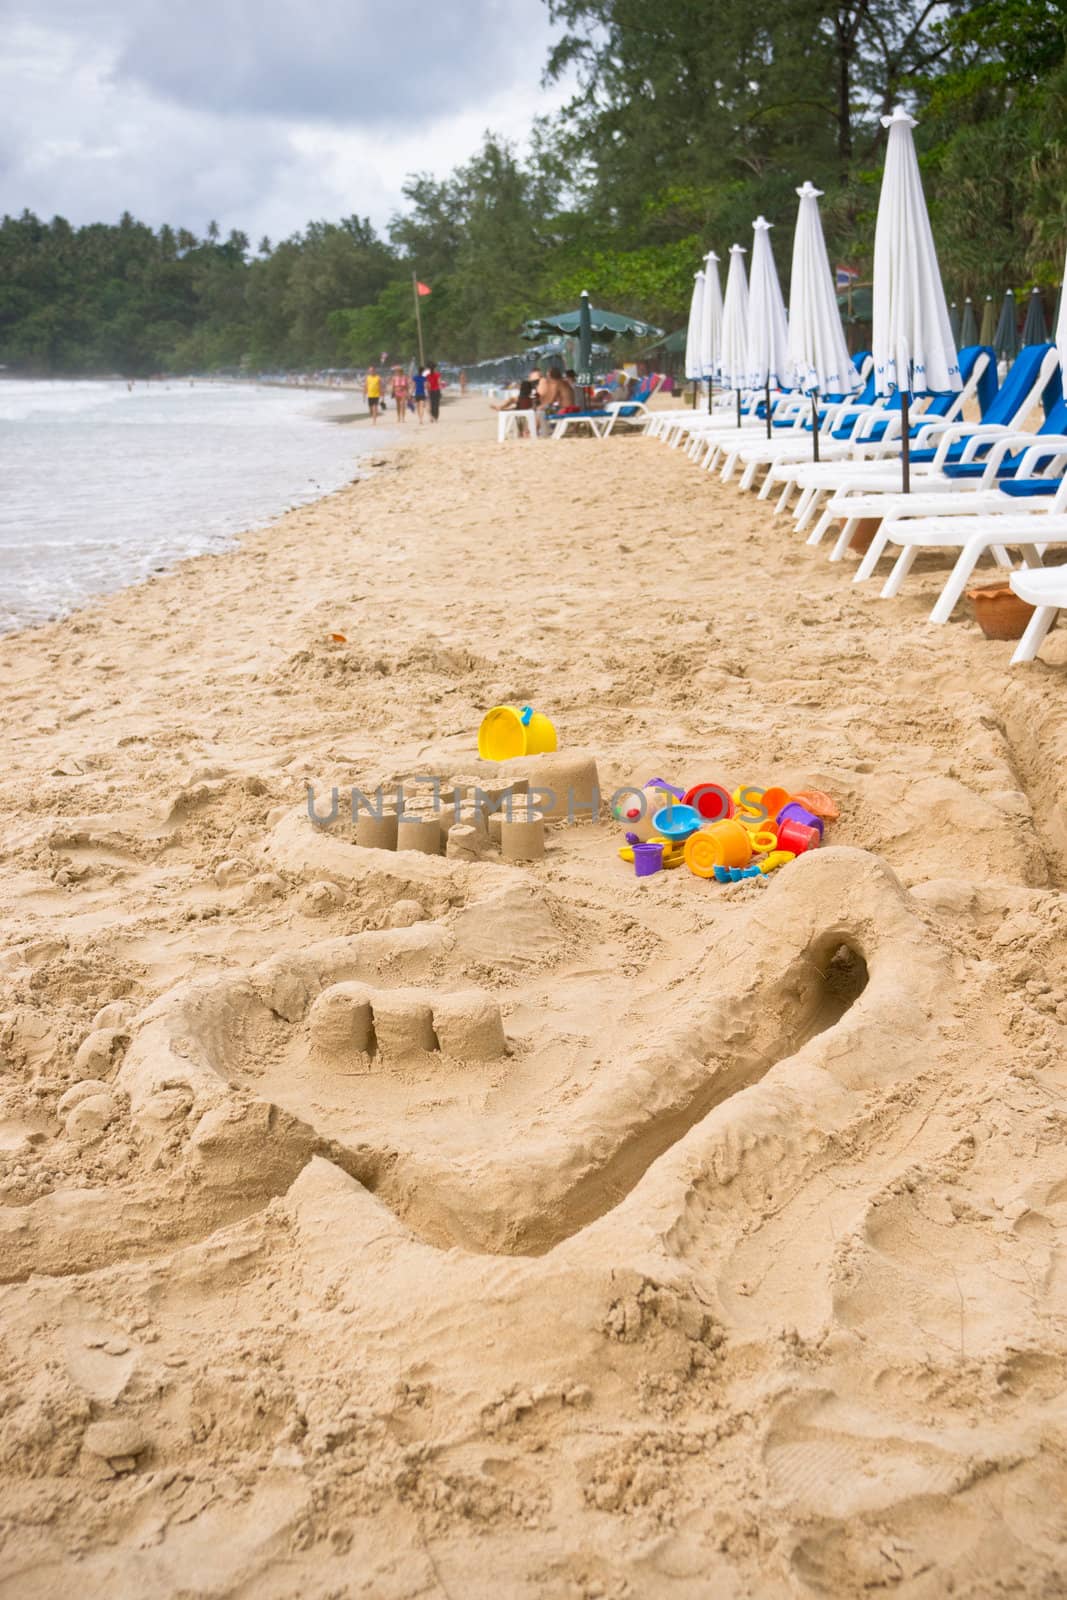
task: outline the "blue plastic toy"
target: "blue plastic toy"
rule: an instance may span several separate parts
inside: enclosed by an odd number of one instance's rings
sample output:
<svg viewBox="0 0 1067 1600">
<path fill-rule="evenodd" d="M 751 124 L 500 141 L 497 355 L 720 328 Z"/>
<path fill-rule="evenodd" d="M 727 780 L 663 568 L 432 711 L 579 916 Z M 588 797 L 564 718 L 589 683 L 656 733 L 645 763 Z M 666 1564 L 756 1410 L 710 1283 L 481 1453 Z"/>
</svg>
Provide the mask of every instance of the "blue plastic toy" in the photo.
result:
<svg viewBox="0 0 1067 1600">
<path fill-rule="evenodd" d="M 703 819 L 695 808 L 686 805 L 673 803 L 653 813 L 652 824 L 658 834 L 670 840 L 683 840 L 700 829 Z"/>
<path fill-rule="evenodd" d="M 716 881 L 720 883 L 737 882 L 747 878 L 762 876 L 761 868 L 755 865 L 744 868 L 730 867 L 715 865 L 713 869 L 713 874 Z"/>
</svg>

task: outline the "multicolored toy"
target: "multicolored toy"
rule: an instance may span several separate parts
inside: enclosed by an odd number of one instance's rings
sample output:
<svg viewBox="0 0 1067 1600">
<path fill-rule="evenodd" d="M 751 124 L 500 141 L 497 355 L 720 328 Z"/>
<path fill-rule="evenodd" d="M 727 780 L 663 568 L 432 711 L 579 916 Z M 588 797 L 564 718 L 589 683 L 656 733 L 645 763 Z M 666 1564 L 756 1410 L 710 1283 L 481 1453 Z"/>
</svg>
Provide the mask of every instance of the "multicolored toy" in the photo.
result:
<svg viewBox="0 0 1067 1600">
<path fill-rule="evenodd" d="M 684 841 L 671 841 L 655 837 L 649 840 L 640 842 L 657 843 L 663 846 L 662 865 L 664 869 L 672 869 L 681 866 L 684 862 Z M 630 844 L 625 844 L 619 847 L 618 854 L 620 859 L 631 864 L 634 860 L 634 847 Z M 632 836 L 627 834 L 628 839 Z"/>
<path fill-rule="evenodd" d="M 694 807 L 678 803 L 670 805 L 659 810 L 653 814 L 652 823 L 656 833 L 673 840 L 684 840 L 701 828 L 702 820 L 700 813 Z"/>
<path fill-rule="evenodd" d="M 661 841 L 642 842 L 633 836 L 630 840 L 636 877 L 647 877 L 662 870 L 664 846 Z"/>
<path fill-rule="evenodd" d="M 780 849 L 791 851 L 795 856 L 818 847 L 821 842 L 820 834 L 816 829 L 797 821 L 787 820 L 781 824 L 778 830 L 777 842 Z"/>
<path fill-rule="evenodd" d="M 730 794 L 716 783 L 700 783 L 683 791 L 662 779 L 650 779 L 642 789 L 669 794 L 671 802 L 651 814 L 651 838 L 643 841 L 638 833 L 628 832 L 618 855 L 632 864 L 640 877 L 684 863 L 695 876 L 723 883 L 765 877 L 821 844 L 827 823 L 839 818 L 838 807 L 831 797 L 816 788 L 791 792 L 782 787 L 742 784 Z M 629 806 L 622 797 L 614 809 L 618 821 L 635 820 L 645 833 L 650 828 L 641 807 L 641 791 L 631 790 L 624 793 L 633 799 Z"/>
<path fill-rule="evenodd" d="M 685 854 L 686 864 L 697 877 L 712 878 L 716 866 L 745 868 L 751 862 L 753 851 L 750 834 L 735 820 L 726 820 L 693 834 L 686 842 Z"/>
<path fill-rule="evenodd" d="M 838 821 L 840 814 L 839 809 L 830 796 L 817 789 L 806 789 L 794 793 L 791 799 L 827 822 Z"/>
<path fill-rule="evenodd" d="M 777 821 L 779 825 L 787 821 L 794 821 L 816 829 L 821 841 L 824 831 L 824 823 L 822 818 L 794 800 L 780 810 L 777 815 Z"/>
<path fill-rule="evenodd" d="M 780 867 L 787 864 L 795 859 L 795 852 L 784 850 L 773 850 L 758 863 L 758 867 L 761 874 L 766 875 Z"/>
<path fill-rule="evenodd" d="M 485 760 L 502 761 L 522 756 L 557 751 L 557 732 L 548 717 L 527 706 L 520 708 L 509 705 L 493 707 L 485 716 L 478 731 L 478 755 Z"/>
<path fill-rule="evenodd" d="M 719 785 L 712 783 L 703 783 L 691 787 L 683 796 L 683 803 L 695 807 L 705 821 L 712 822 L 733 818 L 735 810 L 735 803 L 729 792 Z"/>
</svg>

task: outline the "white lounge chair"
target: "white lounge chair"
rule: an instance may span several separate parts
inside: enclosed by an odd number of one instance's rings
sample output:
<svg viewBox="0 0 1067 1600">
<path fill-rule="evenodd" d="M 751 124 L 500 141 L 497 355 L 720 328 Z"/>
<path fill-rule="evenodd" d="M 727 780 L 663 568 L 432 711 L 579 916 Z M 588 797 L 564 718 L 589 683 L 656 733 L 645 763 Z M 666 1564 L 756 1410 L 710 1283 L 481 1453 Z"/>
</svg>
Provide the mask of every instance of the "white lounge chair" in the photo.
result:
<svg viewBox="0 0 1067 1600">
<path fill-rule="evenodd" d="M 1025 566 L 1041 567 L 1043 551 L 1050 545 L 1067 545 L 1067 512 L 1016 515 L 946 516 L 884 522 L 882 528 L 889 541 L 901 546 L 900 555 L 881 592 L 882 599 L 896 596 L 920 549 L 956 549 L 960 553 L 928 619 L 937 625 L 947 622 L 964 591 L 974 567 L 982 556 L 990 552 L 1001 567 L 1012 568 L 1007 546 L 1019 548 Z"/>
<path fill-rule="evenodd" d="M 965 463 L 974 460 L 996 439 L 1018 431 L 1058 372 L 1059 360 L 1055 345 L 1033 348 L 1014 382 L 1015 368 L 982 423 L 921 421 L 912 454 L 934 449 L 933 459 L 913 461 L 912 476 L 917 488 L 929 488 L 932 479 L 945 476 L 942 469 L 949 461 Z M 839 461 L 771 466 L 763 488 L 774 482 L 784 485 L 776 509 L 784 511 L 795 486 L 802 490 L 795 512 L 797 530 L 805 529 L 824 497 L 849 488 L 872 492 L 897 490 L 901 481 L 899 461 Z"/>
<path fill-rule="evenodd" d="M 862 493 L 845 489 L 831 499 L 806 543 L 816 546 L 835 521 L 840 520 L 843 527 L 829 559 L 841 561 L 860 522 L 894 520 L 936 516 L 1002 514 L 1067 510 L 1067 498 L 1060 498 L 1058 488 L 1067 467 L 1067 435 L 1041 435 L 1039 444 L 1032 433 L 998 439 L 985 464 L 981 477 L 974 479 L 944 478 L 906 495 L 901 492 Z M 890 538 L 878 531 L 870 543 L 863 565 L 864 578 L 871 574 Z M 1013 449 L 1024 451 L 1015 476 L 1005 481 L 1012 487 L 1001 487 L 996 472 L 1005 458 Z M 1037 490 L 1024 497 L 1015 487 L 1050 480 L 1050 491 Z"/>
<path fill-rule="evenodd" d="M 789 440 L 746 444 L 723 466 L 722 477 L 727 482 L 738 462 L 744 465 L 739 487 L 751 489 L 760 469 L 766 469 L 759 498 L 767 498 L 786 464 L 823 465 L 841 461 L 865 461 L 900 454 L 901 413 L 895 409 L 874 411 L 869 419 L 853 428 L 848 439 L 831 438 L 820 445 L 820 464 L 813 463 L 810 446 L 806 449 Z M 990 354 L 976 345 L 961 353 L 961 362 L 966 379 L 958 393 L 935 396 L 923 412 L 918 404 L 910 418 L 916 449 L 936 441 L 937 425 L 946 426 L 962 416 L 963 409 L 977 391 L 990 362 Z"/>
<path fill-rule="evenodd" d="M 1067 566 L 1039 569 L 1030 568 L 1012 573 L 1009 581 L 1014 592 L 1023 600 L 1037 608 L 1011 659 L 1011 665 L 1033 661 L 1059 610 L 1067 607 Z"/>
</svg>

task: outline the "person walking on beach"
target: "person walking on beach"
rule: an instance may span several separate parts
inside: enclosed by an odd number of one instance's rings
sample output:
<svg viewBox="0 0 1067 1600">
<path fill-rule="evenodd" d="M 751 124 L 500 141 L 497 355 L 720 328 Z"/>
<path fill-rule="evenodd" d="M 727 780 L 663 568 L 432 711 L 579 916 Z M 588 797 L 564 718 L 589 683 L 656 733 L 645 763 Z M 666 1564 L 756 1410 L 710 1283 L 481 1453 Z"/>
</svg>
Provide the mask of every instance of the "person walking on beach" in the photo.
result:
<svg viewBox="0 0 1067 1600">
<path fill-rule="evenodd" d="M 426 369 L 420 367 L 416 371 L 412 380 L 414 401 L 418 421 L 420 425 L 424 422 L 427 393 L 427 378 Z"/>
<path fill-rule="evenodd" d="M 427 379 L 427 388 L 429 393 L 431 422 L 437 423 L 439 418 L 442 383 L 440 374 L 435 363 L 430 363 Z"/>
<path fill-rule="evenodd" d="M 382 394 L 381 378 L 376 368 L 373 364 L 368 367 L 364 382 L 364 393 L 373 426 L 377 423 Z"/>
<path fill-rule="evenodd" d="M 399 365 L 393 368 L 391 384 L 391 395 L 396 407 L 397 417 L 398 422 L 402 423 L 406 421 L 409 386 L 407 376 Z"/>
</svg>

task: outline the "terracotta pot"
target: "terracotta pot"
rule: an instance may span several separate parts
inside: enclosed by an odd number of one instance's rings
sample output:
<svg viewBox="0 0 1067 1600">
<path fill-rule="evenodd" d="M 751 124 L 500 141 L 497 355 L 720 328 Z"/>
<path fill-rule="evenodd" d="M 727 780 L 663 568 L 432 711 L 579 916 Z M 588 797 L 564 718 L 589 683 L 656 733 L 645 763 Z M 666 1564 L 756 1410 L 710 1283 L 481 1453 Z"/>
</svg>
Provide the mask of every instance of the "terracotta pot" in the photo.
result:
<svg viewBox="0 0 1067 1600">
<path fill-rule="evenodd" d="M 880 526 L 880 518 L 868 518 L 860 520 L 851 537 L 849 545 L 849 549 L 861 555 L 866 553 Z"/>
<path fill-rule="evenodd" d="M 1013 641 L 1021 638 L 1034 612 L 1034 607 L 1018 597 L 1006 581 L 999 581 L 967 589 L 967 597 L 972 603 L 976 618 L 985 636 L 993 640 Z"/>
</svg>

